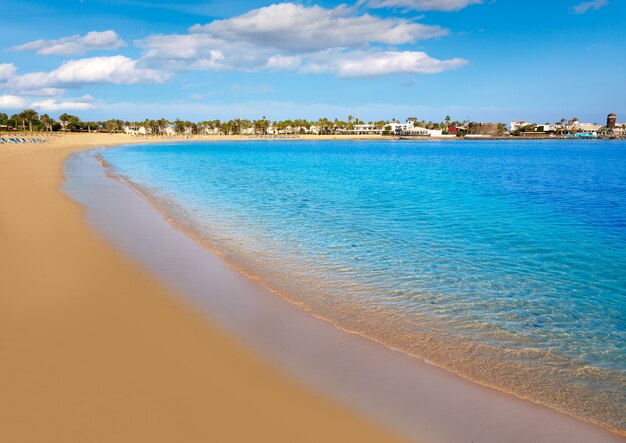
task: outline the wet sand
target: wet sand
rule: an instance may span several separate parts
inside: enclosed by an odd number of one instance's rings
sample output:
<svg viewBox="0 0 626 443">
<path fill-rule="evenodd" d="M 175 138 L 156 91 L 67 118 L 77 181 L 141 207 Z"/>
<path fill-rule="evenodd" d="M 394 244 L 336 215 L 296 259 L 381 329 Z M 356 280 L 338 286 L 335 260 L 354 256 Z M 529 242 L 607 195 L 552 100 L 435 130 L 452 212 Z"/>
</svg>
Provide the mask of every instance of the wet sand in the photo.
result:
<svg viewBox="0 0 626 443">
<path fill-rule="evenodd" d="M 85 223 L 84 210 L 61 192 L 63 163 L 69 153 L 94 146 L 146 141 L 122 135 L 72 134 L 54 138 L 51 144 L 0 145 L 0 442 L 147 442 L 268 441 L 400 441 L 399 437 L 296 381 L 200 315 L 143 268 L 119 252 Z"/>
</svg>

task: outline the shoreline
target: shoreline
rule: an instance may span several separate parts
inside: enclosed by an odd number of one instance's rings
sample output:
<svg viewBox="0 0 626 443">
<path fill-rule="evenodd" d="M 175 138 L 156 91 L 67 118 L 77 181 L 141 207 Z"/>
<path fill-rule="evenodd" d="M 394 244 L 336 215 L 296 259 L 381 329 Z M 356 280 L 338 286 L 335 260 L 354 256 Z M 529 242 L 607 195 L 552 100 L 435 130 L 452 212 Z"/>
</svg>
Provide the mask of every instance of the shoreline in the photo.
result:
<svg viewBox="0 0 626 443">
<path fill-rule="evenodd" d="M 585 423 L 577 419 L 576 419 L 570 416 L 565 416 L 569 418 L 570 418 L 578 423 Z M 145 263 L 145 256 L 143 260 L 142 261 L 141 257 L 135 257 L 135 259 Z M 468 383 L 474 385 L 472 382 L 465 380 L 467 379 L 461 379 L 464 381 L 461 383 Z M 556 414 L 561 414 L 555 410 L 551 409 L 548 410 L 551 411 L 555 413 Z M 502 394 L 500 395 L 504 395 L 508 398 L 509 397 L 514 398 L 508 394 Z M 618 438 L 616 434 L 610 434 L 616 436 L 617 440 L 614 441 L 621 441 L 623 441 Z M 386 352 L 391 352 L 395 353 L 395 351 L 388 350 L 390 349 L 388 348 L 384 348 L 388 351 Z M 524 400 L 515 399 L 516 401 L 526 403 Z M 543 408 L 543 406 L 540 406 L 534 403 L 532 404 L 536 406 L 536 407 Z M 488 388 L 481 387 L 478 389 L 487 390 L 488 390 Z M 565 441 L 573 441 L 571 437 L 566 440 L 562 440 Z M 154 208 L 154 205 L 151 205 L 152 210 L 156 210 L 158 208 Z M 370 339 L 364 338 L 362 337 L 363 341 L 364 340 L 370 341 Z M 442 369 L 436 368 L 437 371 L 445 371 Z M 158 214 L 159 218 L 165 214 L 160 213 L 162 214 Z M 171 230 L 172 229 L 176 229 L 175 227 L 169 226 Z M 412 357 L 410 357 L 406 356 L 412 360 L 416 360 Z M 456 377 L 447 372 L 445 373 L 448 374 L 453 377 Z M 608 437 L 607 436 L 608 440 L 605 441 L 613 441 Z M 341 334 L 345 334 L 345 332 L 338 332 Z M 558 441 L 552 439 L 548 441 Z M 171 220 L 168 219 L 168 223 L 169 221 L 171 224 Z M 481 439 L 482 438 L 486 437 L 481 435 Z M 167 219 L 166 215 L 164 219 Z M 525 441 L 523 439 L 519 441 Z M 597 440 L 599 441 L 603 441 L 605 440 Z M 585 428 L 583 426 L 581 429 Z M 595 429 L 600 429 L 599 427 Z M 127 189 L 130 191 L 130 188 Z M 274 358 L 271 359 L 274 361 Z M 474 386 L 478 387 L 478 385 Z M 332 394 L 332 392 L 328 394 Z M 144 197 L 141 198 L 145 198 L 145 195 Z M 426 363 L 421 362 L 424 364 Z M 135 192 L 137 192 L 136 189 Z M 167 272 L 167 270 L 164 271 Z M 141 194 L 136 194 L 139 195 Z M 165 270 L 160 270 L 163 271 Z M 382 346 L 384 345 L 379 345 Z M 472 405 L 467 405 L 470 406 Z"/>
<path fill-rule="evenodd" d="M 65 135 L 45 144 L 0 145 L 0 265 L 3 271 L 0 281 L 0 346 L 3 356 L 0 366 L 0 390 L 4 396 L 0 411 L 0 440 L 14 442 L 155 441 L 328 441 L 402 441 L 395 433 L 369 421 L 289 377 L 188 306 L 153 276 L 93 231 L 85 221 L 85 210 L 61 192 L 65 159 L 70 153 L 96 147 L 136 143 L 130 136 Z"/>
<path fill-rule="evenodd" d="M 539 142 L 550 141 L 585 141 L 593 140 L 607 142 L 624 140 L 624 138 L 599 137 L 590 139 L 578 137 L 551 136 L 539 137 L 502 136 L 468 137 L 452 137 L 448 136 L 438 137 L 361 134 L 330 134 L 324 135 L 302 134 L 288 134 L 275 136 L 267 135 L 195 135 L 185 136 L 181 135 L 173 136 L 131 135 L 120 133 L 97 133 L 71 132 L 67 133 L 59 132 L 12 132 L 0 131 L 0 137 L 7 137 L 16 135 L 21 136 L 28 134 L 34 135 L 50 140 L 69 137 L 111 137 L 126 138 L 130 144 L 144 144 L 198 141 L 202 142 L 219 141 L 257 141 L 261 140 L 270 141 L 341 141 L 415 141 L 420 142 L 435 141 L 440 142 L 487 141 L 519 141 L 524 142 L 535 141 Z M 6 144 L 3 146 L 21 146 L 21 144 Z"/>
<path fill-rule="evenodd" d="M 367 331 L 359 327 L 362 317 L 385 317 L 381 311 L 367 312 L 359 315 L 357 310 L 351 311 L 351 315 L 358 319 L 346 323 L 327 310 L 323 312 L 297 298 L 286 288 L 264 278 L 263 275 L 239 257 L 234 258 L 230 251 L 224 250 L 212 243 L 210 239 L 204 238 L 199 231 L 176 216 L 176 211 L 167 209 L 173 202 L 164 202 L 128 178 L 121 175 L 98 154 L 95 154 L 108 177 L 121 183 L 139 196 L 174 229 L 181 232 L 210 253 L 216 256 L 227 266 L 246 278 L 263 287 L 267 296 L 275 295 L 281 298 L 319 320 L 327 323 L 345 333 L 358 335 L 368 340 L 417 360 L 427 363 L 468 382 L 492 389 L 520 400 L 543 406 L 581 421 L 609 431 L 617 435 L 626 436 L 626 431 L 596 419 L 579 415 L 553 399 L 551 403 L 544 398 L 548 397 L 545 393 L 543 399 L 532 394 L 542 389 L 527 380 L 517 378 L 520 385 L 503 386 L 492 379 L 497 378 L 491 375 L 491 379 L 478 375 L 483 368 L 489 367 L 491 372 L 498 373 L 501 378 L 513 371 L 523 374 L 530 370 L 538 370 L 525 362 L 505 362 L 500 354 L 500 360 L 492 358 L 499 352 L 485 344 L 464 339 L 460 341 L 452 335 L 444 337 L 426 333 L 417 336 L 405 328 L 405 339 L 392 343 L 371 330 Z M 566 392 L 571 395 L 561 395 L 561 399 L 576 398 L 578 402 L 589 403 L 580 399 L 590 400 L 591 392 L 581 390 L 575 391 L 562 380 L 554 379 L 550 385 L 551 392 Z M 386 314 L 390 320 L 386 322 L 400 328 L 407 327 L 406 321 L 390 312 Z M 452 355 L 452 360 L 464 361 L 461 363 L 451 364 L 451 360 L 440 352 L 424 352 L 428 348 L 444 349 L 446 354 Z M 544 371 L 541 379 L 548 379 L 552 374 Z M 420 342 L 420 346 L 410 345 L 410 342 Z M 137 261 L 144 262 L 145 258 L 137 257 Z M 535 391 L 529 390 L 532 385 Z"/>
</svg>

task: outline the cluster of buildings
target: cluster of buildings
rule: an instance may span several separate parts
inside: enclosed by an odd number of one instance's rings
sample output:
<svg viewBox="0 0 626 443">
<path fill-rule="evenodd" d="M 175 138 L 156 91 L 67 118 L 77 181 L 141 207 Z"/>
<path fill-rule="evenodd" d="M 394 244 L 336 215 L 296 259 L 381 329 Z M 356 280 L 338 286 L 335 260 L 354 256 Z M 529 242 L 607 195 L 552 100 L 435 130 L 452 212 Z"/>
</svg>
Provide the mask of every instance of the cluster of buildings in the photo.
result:
<svg viewBox="0 0 626 443">
<path fill-rule="evenodd" d="M 125 134 L 141 136 L 152 135 L 153 131 L 148 127 L 141 125 L 126 125 L 122 127 Z M 169 125 L 165 125 L 161 130 L 163 135 L 170 137 L 175 136 L 176 132 L 175 128 Z M 191 135 L 191 128 L 190 128 L 187 135 Z"/>
<path fill-rule="evenodd" d="M 342 132 L 358 135 L 387 135 L 408 136 L 431 137 L 455 137 L 455 135 L 443 134 L 445 130 L 439 129 L 430 129 L 423 127 L 417 125 L 414 119 L 408 119 L 405 123 L 395 122 L 387 122 L 384 126 L 372 124 L 356 124 L 350 129 L 345 130 Z"/>
<path fill-rule="evenodd" d="M 474 122 L 466 124 L 443 125 L 433 128 L 429 128 L 418 125 L 415 120 L 410 119 L 405 123 L 393 122 L 386 124 L 383 128 L 373 125 L 354 125 L 354 128 L 348 132 L 353 134 L 364 135 L 364 134 L 393 135 L 403 137 L 422 137 L 445 138 L 455 138 L 459 136 L 463 136 L 467 138 L 485 138 L 501 136 L 505 135 L 505 125 L 497 123 L 480 123 Z"/>
<path fill-rule="evenodd" d="M 518 136 L 530 138 L 552 137 L 575 138 L 626 138 L 626 123 L 618 123 L 616 114 L 612 113 L 607 116 L 606 125 L 601 125 L 594 123 L 584 123 L 575 118 L 569 121 L 563 120 L 554 124 L 540 124 L 523 121 L 511 121 L 509 128 L 509 133 Z"/>
<path fill-rule="evenodd" d="M 355 124 L 338 126 L 334 124 L 324 125 L 312 123 L 308 125 L 284 125 L 276 126 L 270 125 L 260 130 L 256 127 L 239 125 L 234 133 L 247 136 L 264 135 L 273 136 L 303 134 L 317 135 L 324 134 L 367 135 L 389 135 L 404 138 L 414 137 L 425 138 L 453 138 L 461 136 L 467 138 L 519 137 L 528 138 L 626 138 L 626 123 L 618 123 L 616 114 L 612 113 L 607 116 L 606 125 L 579 122 L 576 118 L 568 121 L 564 119 L 554 124 L 540 124 L 524 121 L 511 121 L 509 127 L 501 123 L 475 122 L 460 124 L 435 124 L 428 128 L 420 125 L 415 119 L 409 119 L 404 123 L 395 121 L 384 123 L 380 122 L 367 124 L 359 122 Z M 197 124 L 193 127 L 174 128 L 171 124 L 159 129 L 158 134 L 167 136 L 200 134 L 205 135 L 217 135 L 225 134 L 223 127 Z M 150 127 L 138 124 L 131 126 L 123 126 L 124 133 L 135 135 L 149 135 L 154 133 Z"/>
</svg>

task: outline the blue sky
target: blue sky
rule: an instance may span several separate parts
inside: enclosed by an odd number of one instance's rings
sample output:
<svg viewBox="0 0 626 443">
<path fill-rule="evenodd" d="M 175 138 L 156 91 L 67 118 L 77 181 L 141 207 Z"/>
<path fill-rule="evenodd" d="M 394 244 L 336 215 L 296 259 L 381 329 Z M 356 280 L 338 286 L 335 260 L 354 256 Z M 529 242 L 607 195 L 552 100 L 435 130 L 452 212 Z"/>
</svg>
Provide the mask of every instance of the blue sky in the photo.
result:
<svg viewBox="0 0 626 443">
<path fill-rule="evenodd" d="M 609 112 L 617 112 L 619 121 L 626 120 L 626 3 L 622 0 L 557 0 L 553 1 L 471 0 L 361 0 L 348 4 L 329 1 L 282 3 L 252 0 L 234 1 L 74 0 L 46 1 L 0 0 L 1 11 L 20 11 L 10 20 L 4 20 L 0 29 L 0 112 L 12 113 L 29 106 L 54 116 L 66 111 L 88 119 L 120 118 L 129 120 L 164 117 L 197 120 L 244 118 L 345 118 L 350 114 L 365 120 L 417 117 L 440 122 L 447 114 L 458 120 L 498 121 L 525 120 L 543 122 L 575 117 L 591 122 L 603 122 Z"/>
</svg>

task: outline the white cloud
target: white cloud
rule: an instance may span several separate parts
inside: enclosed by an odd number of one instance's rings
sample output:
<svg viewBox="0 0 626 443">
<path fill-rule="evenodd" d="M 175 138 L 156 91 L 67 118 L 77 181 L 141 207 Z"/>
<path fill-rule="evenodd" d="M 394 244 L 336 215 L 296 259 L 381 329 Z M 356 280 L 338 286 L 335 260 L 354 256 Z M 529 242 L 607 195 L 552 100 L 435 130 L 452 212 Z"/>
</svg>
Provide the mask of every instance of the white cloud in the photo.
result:
<svg viewBox="0 0 626 443">
<path fill-rule="evenodd" d="M 224 70 L 236 67 L 255 66 L 265 61 L 260 56 L 260 52 L 250 45 L 237 45 L 217 39 L 205 34 L 189 34 L 185 35 L 171 34 L 169 35 L 154 35 L 136 42 L 137 46 L 143 48 L 142 60 L 149 66 L 163 69 L 179 71 L 192 70 Z"/>
<path fill-rule="evenodd" d="M 301 65 L 302 61 L 302 57 L 296 56 L 272 55 L 268 60 L 265 67 L 270 70 L 293 70 L 297 68 Z"/>
<path fill-rule="evenodd" d="M 12 94 L 38 96 L 42 106 L 61 106 L 59 102 L 40 98 L 60 96 L 68 89 L 98 84 L 160 83 L 170 79 L 176 71 L 256 71 L 263 70 L 274 71 L 325 72 L 344 77 L 371 77 L 384 75 L 434 73 L 462 66 L 467 63 L 464 59 L 438 60 L 423 52 L 396 50 L 396 46 L 413 44 L 422 40 L 447 35 L 449 31 L 439 26 L 424 25 L 413 20 L 398 18 L 379 18 L 345 6 L 327 8 L 290 3 L 281 3 L 253 10 L 235 17 L 192 26 L 186 34 L 151 35 L 134 43 L 144 51 L 138 60 L 121 55 L 84 58 L 66 61 L 54 70 L 17 75 L 13 65 L 0 65 L 0 80 L 5 91 Z M 41 54 L 70 54 L 98 48 L 114 48 L 124 44 L 114 31 L 105 31 L 53 40 L 39 40 L 14 48 L 16 50 L 34 50 Z M 402 0 L 368 0 L 380 2 L 399 2 Z M 438 4 L 450 4 L 461 0 L 449 0 Z M 425 4 L 432 0 L 418 0 L 417 4 Z M 480 0 L 463 0 L 473 2 Z"/>
<path fill-rule="evenodd" d="M 4 87 L 12 91 L 19 92 L 23 91 L 32 94 L 43 91 L 50 90 L 58 95 L 65 88 L 75 88 L 91 84 L 129 84 L 150 82 L 159 83 L 169 79 L 168 75 L 155 70 L 138 67 L 137 61 L 124 56 L 113 56 L 109 57 L 97 57 L 72 60 L 64 63 L 58 68 L 49 72 L 34 72 L 11 78 Z"/>
<path fill-rule="evenodd" d="M 18 91 L 21 95 L 26 96 L 38 96 L 53 97 L 62 95 L 65 91 L 65 89 L 48 87 L 44 87 L 42 88 L 20 89 Z"/>
<path fill-rule="evenodd" d="M 76 99 L 67 99 L 63 100 L 51 99 L 46 99 L 34 102 L 30 105 L 36 109 L 43 112 L 50 112 L 74 110 L 78 110 L 82 111 L 95 109 L 96 107 L 91 96 L 87 95 Z"/>
<path fill-rule="evenodd" d="M 16 71 L 16 67 L 13 64 L 9 63 L 1 63 L 0 66 L 0 82 L 5 81 L 11 78 L 15 75 Z"/>
<path fill-rule="evenodd" d="M 163 35 L 155 35 L 136 42 L 138 46 L 144 49 L 141 59 L 144 64 L 149 67 L 171 71 L 180 71 L 203 70 L 214 71 L 235 70 L 252 71 L 262 69 L 279 70 L 279 61 L 286 67 L 288 60 L 294 63 L 295 59 L 283 59 L 280 57 L 296 57 L 278 54 L 278 50 L 264 46 L 257 46 L 251 43 L 239 41 L 227 41 L 216 38 L 209 34 L 199 33 L 182 35 L 177 34 Z M 266 66 L 272 57 L 276 57 L 270 66 Z"/>
<path fill-rule="evenodd" d="M 607 5 L 608 5 L 608 0 L 595 0 L 581 3 L 573 7 L 573 11 L 577 14 L 583 14 L 590 10 L 598 10 Z"/>
<path fill-rule="evenodd" d="M 453 11 L 457 11 L 471 5 L 484 3 L 482 0 L 369 0 L 366 5 L 372 8 L 400 8 L 419 11 L 444 11 L 448 12 Z"/>
<path fill-rule="evenodd" d="M 93 50 L 110 50 L 117 49 L 126 45 L 113 30 L 101 31 L 103 32 L 94 31 L 90 32 L 83 36 L 79 35 L 75 35 L 53 40 L 36 40 L 11 48 L 15 51 L 35 51 L 40 55 L 78 55 Z"/>
<path fill-rule="evenodd" d="M 345 77 L 356 76 L 352 67 L 360 64 L 363 68 L 359 76 L 373 76 L 403 73 L 439 72 L 462 64 L 460 59 L 445 61 L 433 59 L 421 52 L 384 52 L 379 48 L 414 43 L 420 40 L 446 35 L 449 31 L 438 26 L 429 26 L 403 19 L 391 18 L 384 19 L 365 14 L 359 15 L 356 9 L 341 6 L 329 9 L 318 6 L 309 7 L 292 3 L 281 3 L 253 10 L 240 16 L 191 27 L 189 34 L 154 35 L 135 43 L 144 50 L 141 60 L 148 67 L 173 71 L 204 70 L 242 70 L 246 71 L 267 70 L 274 71 L 299 69 L 303 72 L 328 72 Z"/>
<path fill-rule="evenodd" d="M 458 68 L 466 65 L 469 61 L 458 58 L 447 60 L 440 60 L 432 58 L 424 52 L 416 51 L 395 51 L 373 52 L 357 51 L 349 53 L 336 53 L 326 54 L 313 60 L 309 65 L 303 68 L 303 72 L 330 72 L 342 77 L 372 77 L 402 74 L 432 74 Z"/>
<path fill-rule="evenodd" d="M 438 26 L 431 26 L 396 18 L 383 19 L 366 14 L 362 15 L 355 15 L 352 9 L 341 6 L 331 9 L 315 6 L 309 7 L 292 3 L 281 3 L 253 10 L 239 16 L 222 20 L 217 20 L 205 25 L 196 25 L 190 28 L 191 33 L 202 32 L 226 41 L 240 41 L 252 43 L 257 46 L 262 46 L 297 52 L 315 51 L 338 47 L 362 47 L 372 43 L 390 44 L 394 45 L 412 43 L 416 41 L 447 35 L 448 31 Z"/>
<path fill-rule="evenodd" d="M 25 99 L 21 97 L 13 95 L 0 95 L 0 110 L 7 109 L 22 109 L 27 107 L 27 103 Z"/>
</svg>

